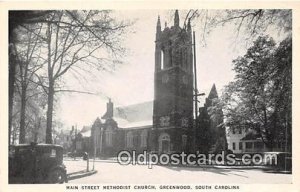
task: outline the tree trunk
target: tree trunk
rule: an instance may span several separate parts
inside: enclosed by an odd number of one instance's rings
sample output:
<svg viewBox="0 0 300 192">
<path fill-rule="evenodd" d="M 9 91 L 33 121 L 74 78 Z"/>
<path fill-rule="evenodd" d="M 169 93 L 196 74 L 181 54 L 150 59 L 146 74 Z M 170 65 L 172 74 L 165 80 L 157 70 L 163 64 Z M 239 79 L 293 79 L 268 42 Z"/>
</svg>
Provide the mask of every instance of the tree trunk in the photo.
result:
<svg viewBox="0 0 300 192">
<path fill-rule="evenodd" d="M 47 34 L 47 39 L 48 57 L 48 72 L 49 86 L 48 90 L 47 111 L 47 115 L 46 134 L 46 143 L 48 144 L 52 144 L 52 123 L 53 113 L 54 87 L 53 70 L 51 66 L 51 27 L 50 23 L 48 23 Z"/>
<path fill-rule="evenodd" d="M 54 93 L 54 86 L 53 82 L 50 82 L 49 84 L 48 101 L 47 118 L 46 135 L 46 143 L 51 144 L 52 144 L 52 125 L 53 113 L 53 109 Z"/>
<path fill-rule="evenodd" d="M 16 56 L 13 52 L 13 50 L 12 46 L 9 46 L 9 136 L 9 146 L 11 143 L 12 125 L 12 121 L 13 105 L 14 91 L 16 67 Z M 14 42 L 16 38 L 14 32 L 15 25 L 10 22 L 9 23 L 9 43 L 14 43 Z"/>
<path fill-rule="evenodd" d="M 20 131 L 19 142 L 20 144 L 25 143 L 25 133 L 26 135 L 25 128 L 25 122 L 26 116 L 25 118 L 26 112 L 26 83 L 24 82 L 22 82 L 21 99 L 21 104 L 20 121 Z"/>
<path fill-rule="evenodd" d="M 28 62 L 21 64 L 20 66 L 20 70 L 22 71 L 23 69 L 21 68 L 24 68 L 24 76 L 20 79 L 22 79 L 21 84 L 21 105 L 20 122 L 20 131 L 19 144 L 27 142 L 25 140 L 26 130 L 25 132 L 26 126 L 25 128 L 26 113 L 27 91 L 27 82 L 28 66 Z M 22 76 L 22 73 L 21 74 Z"/>
<path fill-rule="evenodd" d="M 13 104 L 14 93 L 15 75 L 15 56 L 12 52 L 11 47 L 9 50 L 10 54 L 9 63 L 9 135 L 8 133 L 9 139 L 9 145 L 11 144 L 12 128 L 12 122 Z"/>
</svg>

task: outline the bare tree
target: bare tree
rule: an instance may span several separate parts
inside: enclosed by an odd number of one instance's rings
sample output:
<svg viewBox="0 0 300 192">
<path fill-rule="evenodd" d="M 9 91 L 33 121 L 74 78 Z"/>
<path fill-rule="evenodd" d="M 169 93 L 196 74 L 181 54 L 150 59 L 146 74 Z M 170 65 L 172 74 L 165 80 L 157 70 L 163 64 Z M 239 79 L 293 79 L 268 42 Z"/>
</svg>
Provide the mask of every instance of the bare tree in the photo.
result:
<svg viewBox="0 0 300 192">
<path fill-rule="evenodd" d="M 194 25 L 199 31 L 200 35 L 200 39 L 203 44 L 206 44 L 206 38 L 215 28 L 227 25 L 234 25 L 234 34 L 236 39 L 241 38 L 242 42 L 250 43 L 258 37 L 258 36 L 270 31 L 279 33 L 283 32 L 290 36 L 292 31 L 292 11 L 289 9 L 245 9 L 209 10 L 194 10 L 192 9 L 184 12 L 184 26 L 188 25 L 187 24 L 188 20 L 193 20 Z"/>
<path fill-rule="evenodd" d="M 33 77 L 36 71 L 37 71 L 43 66 L 42 64 L 38 65 L 40 59 L 39 54 L 36 50 L 40 49 L 41 42 L 39 39 L 39 34 L 41 31 L 41 25 L 34 25 L 30 26 L 32 30 L 28 31 L 21 28 L 18 29 L 18 33 L 21 34 L 20 37 L 22 40 L 11 45 L 14 51 L 15 56 L 15 60 L 17 64 L 16 74 L 16 78 L 17 90 L 20 96 L 20 124 L 19 129 L 20 133 L 19 138 L 19 143 L 25 143 L 25 134 L 26 106 L 28 99 L 29 99 L 37 94 L 41 94 L 37 91 L 37 85 L 31 84 L 34 82 Z M 37 31 L 36 34 L 31 31 Z M 31 87 L 31 90 L 28 88 Z M 31 91 L 32 95 L 30 95 Z M 29 96 L 28 94 L 29 90 Z"/>
<path fill-rule="evenodd" d="M 46 96 L 41 88 L 36 84 L 32 82 L 27 82 L 26 89 L 22 88 L 23 81 L 21 80 L 19 70 L 17 70 L 16 77 L 15 93 L 14 102 L 12 124 L 12 144 L 16 143 L 16 140 L 19 140 L 19 143 L 24 143 L 35 140 L 34 137 L 35 133 L 39 133 L 40 137 L 43 129 L 41 122 L 42 120 L 46 119 L 44 110 L 46 105 Z M 23 93 L 26 92 L 26 94 Z"/>
<path fill-rule="evenodd" d="M 88 71 L 88 69 L 99 70 L 104 70 L 109 68 L 117 62 L 117 58 L 125 51 L 120 44 L 121 38 L 125 31 L 125 28 L 131 24 L 122 21 L 118 21 L 111 16 L 111 11 L 104 11 L 54 11 L 49 14 L 45 21 L 42 21 L 42 28 L 39 35 L 42 41 L 40 48 L 42 60 L 46 63 L 44 66 L 36 75 L 39 84 L 47 95 L 47 114 L 46 137 L 46 143 L 52 143 L 52 128 L 54 100 L 55 94 L 59 92 L 68 92 L 76 90 L 65 89 L 60 83 L 64 75 L 69 71 Z"/>
<path fill-rule="evenodd" d="M 14 103 L 13 102 L 14 98 L 15 86 L 15 80 L 16 68 L 18 64 L 19 61 L 16 54 L 17 54 L 15 48 L 15 44 L 21 39 L 16 31 L 17 29 L 18 31 L 19 26 L 28 23 L 38 23 L 45 20 L 46 15 L 51 12 L 53 11 L 9 11 L 9 145 L 11 144 L 12 126 L 13 111 L 13 107 Z M 16 129 L 14 129 L 15 133 Z"/>
</svg>

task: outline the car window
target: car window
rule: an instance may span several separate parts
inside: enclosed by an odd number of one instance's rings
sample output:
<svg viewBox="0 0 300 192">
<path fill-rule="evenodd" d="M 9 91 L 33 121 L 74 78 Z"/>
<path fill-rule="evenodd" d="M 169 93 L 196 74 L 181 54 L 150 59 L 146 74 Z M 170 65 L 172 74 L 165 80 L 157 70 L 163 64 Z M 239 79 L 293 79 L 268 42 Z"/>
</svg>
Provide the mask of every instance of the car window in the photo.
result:
<svg viewBox="0 0 300 192">
<path fill-rule="evenodd" d="M 21 159 L 23 162 L 23 160 L 25 161 L 29 160 L 28 161 L 31 159 L 32 151 L 30 149 L 30 148 L 25 147 L 27 148 L 20 148 L 16 149 L 16 157 Z"/>
<path fill-rule="evenodd" d="M 42 157 L 43 158 L 47 158 L 52 157 L 50 158 L 55 158 L 57 154 L 56 149 L 48 148 L 39 148 L 38 151 L 38 156 Z"/>
<path fill-rule="evenodd" d="M 51 151 L 50 157 L 56 157 L 56 151 L 57 150 L 53 149 Z"/>
<path fill-rule="evenodd" d="M 31 152 L 29 148 L 19 148 L 18 150 L 18 154 L 21 155 L 26 155 L 24 156 L 29 155 L 30 151 Z"/>
</svg>

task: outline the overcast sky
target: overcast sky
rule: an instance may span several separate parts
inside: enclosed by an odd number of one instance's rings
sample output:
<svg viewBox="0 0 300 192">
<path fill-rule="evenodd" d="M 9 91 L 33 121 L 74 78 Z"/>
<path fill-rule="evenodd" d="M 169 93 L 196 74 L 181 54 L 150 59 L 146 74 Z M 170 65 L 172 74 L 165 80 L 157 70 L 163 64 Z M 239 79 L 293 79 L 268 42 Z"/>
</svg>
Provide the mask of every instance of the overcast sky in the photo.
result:
<svg viewBox="0 0 300 192">
<path fill-rule="evenodd" d="M 127 11 L 117 12 L 118 17 L 121 18 L 133 20 L 137 19 L 135 23 L 130 30 L 135 31 L 127 35 L 124 43 L 128 50 L 128 54 L 122 59 L 123 63 L 113 74 L 105 73 L 97 73 L 93 76 L 87 77 L 79 82 L 73 78 L 70 73 L 66 78 L 66 85 L 79 89 L 91 90 L 100 94 L 96 95 L 76 94 L 70 94 L 58 95 L 57 109 L 55 113 L 56 118 L 64 123 L 64 128 L 69 129 L 73 125 L 77 125 L 80 130 L 83 125 L 91 125 L 97 117 L 101 117 L 106 109 L 107 98 L 110 97 L 116 106 L 123 106 L 137 103 L 145 101 L 153 100 L 154 59 L 155 37 L 156 24 L 158 15 L 160 15 L 163 30 L 166 21 L 168 26 L 172 26 L 174 22 L 170 22 L 170 11 L 152 10 L 154 11 L 145 10 L 133 11 Z M 230 81 L 233 80 L 234 74 L 232 70 L 232 60 L 238 56 L 245 53 L 245 47 L 233 44 L 233 39 L 232 30 L 230 26 L 215 29 L 206 40 L 207 44 L 205 47 L 200 44 L 200 29 L 197 25 L 197 23 L 193 23 L 193 28 L 196 32 L 197 54 L 197 64 L 198 86 L 199 91 L 208 94 L 214 82 L 220 95 L 223 87 Z M 181 19 L 180 23 L 181 27 L 183 23 Z"/>
</svg>

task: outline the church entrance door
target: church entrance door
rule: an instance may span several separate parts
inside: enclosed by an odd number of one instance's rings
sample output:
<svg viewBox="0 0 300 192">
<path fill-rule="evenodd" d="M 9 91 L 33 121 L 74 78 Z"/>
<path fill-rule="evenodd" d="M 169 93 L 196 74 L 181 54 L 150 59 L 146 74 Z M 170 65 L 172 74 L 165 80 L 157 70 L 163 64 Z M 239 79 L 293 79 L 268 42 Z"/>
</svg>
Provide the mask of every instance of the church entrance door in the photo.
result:
<svg viewBox="0 0 300 192">
<path fill-rule="evenodd" d="M 168 153 L 169 151 L 169 141 L 165 140 L 163 140 L 162 143 L 162 153 Z"/>
<path fill-rule="evenodd" d="M 169 153 L 170 151 L 170 136 L 166 133 L 164 133 L 160 135 L 159 138 L 159 153 Z"/>
</svg>

